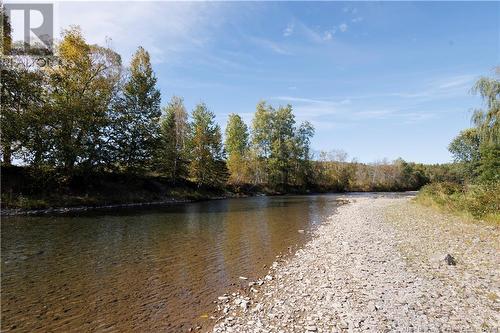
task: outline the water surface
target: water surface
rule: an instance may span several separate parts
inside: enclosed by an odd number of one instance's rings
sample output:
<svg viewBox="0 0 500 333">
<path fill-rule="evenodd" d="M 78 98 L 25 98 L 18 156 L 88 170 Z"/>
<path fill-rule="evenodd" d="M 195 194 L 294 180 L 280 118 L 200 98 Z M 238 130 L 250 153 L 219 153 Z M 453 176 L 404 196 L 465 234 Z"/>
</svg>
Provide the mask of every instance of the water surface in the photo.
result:
<svg viewBox="0 0 500 333">
<path fill-rule="evenodd" d="M 288 252 L 289 247 L 303 244 L 308 236 L 297 231 L 301 229 L 309 230 L 334 212 L 336 195 L 316 195 L 311 196 L 260 197 L 202 202 L 166 207 L 89 213 L 76 216 L 36 217 L 15 217 L 3 218 L 1 223 L 2 253 L 1 275 L 2 331 L 115 331 L 185 331 L 193 325 L 210 325 L 205 315 L 211 315 L 214 300 L 220 295 L 247 283 L 238 277 L 258 278 L 265 273 L 277 254 Z"/>
</svg>

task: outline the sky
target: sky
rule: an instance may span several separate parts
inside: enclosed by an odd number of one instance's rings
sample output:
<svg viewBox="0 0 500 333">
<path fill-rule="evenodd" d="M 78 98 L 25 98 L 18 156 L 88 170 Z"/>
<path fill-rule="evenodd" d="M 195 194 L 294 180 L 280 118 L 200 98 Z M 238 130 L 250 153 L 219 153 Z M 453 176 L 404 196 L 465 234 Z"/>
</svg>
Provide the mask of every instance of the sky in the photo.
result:
<svg viewBox="0 0 500 333">
<path fill-rule="evenodd" d="M 140 44 L 150 52 L 164 106 L 173 95 L 182 96 L 189 111 L 202 100 L 212 110 L 223 129 L 229 113 L 239 113 L 249 126 L 258 101 L 265 100 L 275 106 L 291 103 L 298 122 L 309 120 L 316 128 L 311 147 L 316 151 L 342 149 L 358 161 L 371 162 L 401 157 L 410 162 L 439 163 L 452 161 L 446 146 L 459 131 L 470 126 L 471 109 L 481 107 L 481 100 L 470 93 L 471 86 L 478 77 L 491 74 L 494 66 L 500 65 L 500 2 L 57 2 L 55 8 L 56 26 L 59 30 L 72 24 L 80 25 L 88 42 L 108 45 L 121 54 L 126 64 Z"/>
</svg>

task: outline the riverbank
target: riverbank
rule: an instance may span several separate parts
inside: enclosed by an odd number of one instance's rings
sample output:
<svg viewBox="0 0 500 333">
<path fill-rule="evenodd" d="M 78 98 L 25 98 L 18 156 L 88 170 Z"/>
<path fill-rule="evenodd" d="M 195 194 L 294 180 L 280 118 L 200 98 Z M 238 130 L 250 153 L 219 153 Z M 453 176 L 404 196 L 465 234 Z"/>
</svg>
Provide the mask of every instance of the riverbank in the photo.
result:
<svg viewBox="0 0 500 333">
<path fill-rule="evenodd" d="M 248 282 L 249 288 L 237 294 L 222 296 L 219 300 L 219 310 L 214 332 L 283 332 L 394 331 L 495 331 L 500 327 L 499 302 L 500 289 L 499 266 L 500 235 L 498 226 L 485 223 L 474 223 L 415 204 L 407 198 L 367 197 L 350 197 L 352 203 L 343 207 L 315 232 L 315 237 L 292 257 L 284 260 L 278 259 L 266 277 L 261 280 Z M 453 257 L 445 261 L 447 253 Z"/>
<path fill-rule="evenodd" d="M 397 188 L 375 186 L 346 188 L 342 187 L 310 184 L 301 186 L 289 184 L 285 186 L 262 184 L 227 184 L 219 187 L 201 186 L 186 179 L 180 179 L 175 182 L 163 176 L 155 174 L 146 174 L 98 171 L 76 172 L 70 176 L 52 169 L 46 170 L 27 167 L 13 166 L 8 167 L 2 166 L 0 170 L 1 186 L 0 214 L 4 216 L 21 215 L 35 215 L 67 213 L 98 209 L 109 209 L 172 204 L 226 198 L 244 197 L 264 195 L 281 195 L 327 193 L 337 193 L 349 191 L 360 191 L 365 192 L 380 191 L 384 192 L 410 190 L 406 188 L 396 187 Z"/>
<path fill-rule="evenodd" d="M 52 170 L 47 171 L 33 170 L 23 167 L 12 166 L 0 168 L 1 180 L 1 208 L 0 212 L 1 216 L 55 214 L 79 212 L 90 210 L 125 208 L 163 205 L 228 198 L 244 197 L 264 195 L 307 194 L 314 192 L 325 192 L 320 189 L 308 189 L 298 186 L 289 186 L 284 190 L 275 189 L 265 185 L 254 185 L 250 184 L 234 185 L 229 184 L 223 187 L 216 187 L 200 186 L 187 180 L 180 180 L 175 183 L 164 177 L 156 175 L 144 175 L 129 173 L 96 172 L 85 174 L 76 174 L 71 177 L 65 177 Z"/>
</svg>

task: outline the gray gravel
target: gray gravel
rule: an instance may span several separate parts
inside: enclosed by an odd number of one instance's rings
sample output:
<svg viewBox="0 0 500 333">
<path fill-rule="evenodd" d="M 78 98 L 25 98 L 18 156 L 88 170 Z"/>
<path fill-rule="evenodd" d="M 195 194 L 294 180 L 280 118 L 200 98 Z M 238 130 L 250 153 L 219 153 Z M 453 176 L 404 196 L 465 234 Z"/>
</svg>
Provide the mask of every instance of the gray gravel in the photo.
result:
<svg viewBox="0 0 500 333">
<path fill-rule="evenodd" d="M 410 203 L 408 198 L 382 198 L 352 197 L 350 204 L 344 206 L 315 232 L 315 237 L 293 256 L 285 259 L 278 258 L 266 276 L 257 281 L 248 281 L 248 290 L 219 298 L 217 306 L 219 310 L 214 332 L 357 332 L 361 331 L 380 332 L 472 332 L 485 331 L 498 332 L 500 326 L 499 231 L 497 226 L 467 222 Z M 456 266 L 448 265 L 445 258 L 448 253 L 456 260 Z"/>
</svg>

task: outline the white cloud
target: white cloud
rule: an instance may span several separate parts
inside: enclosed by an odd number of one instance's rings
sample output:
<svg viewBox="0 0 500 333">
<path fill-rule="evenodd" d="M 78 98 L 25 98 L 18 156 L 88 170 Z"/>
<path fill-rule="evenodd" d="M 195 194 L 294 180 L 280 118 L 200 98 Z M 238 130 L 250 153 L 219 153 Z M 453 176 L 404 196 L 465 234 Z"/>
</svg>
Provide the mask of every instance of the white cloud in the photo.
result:
<svg viewBox="0 0 500 333">
<path fill-rule="evenodd" d="M 271 40 L 255 37 L 249 37 L 249 40 L 258 46 L 270 50 L 275 53 L 283 55 L 290 55 L 291 53 L 280 44 Z"/>
<path fill-rule="evenodd" d="M 56 25 L 62 29 L 75 24 L 81 27 L 88 42 L 104 45 L 107 37 L 112 39 L 111 45 L 127 60 L 139 45 L 143 46 L 150 52 L 153 62 L 171 61 L 185 51 L 203 47 L 211 38 L 211 33 L 224 16 L 219 13 L 221 6 L 212 3 L 208 4 L 181 2 L 132 2 L 125 4 L 118 2 L 61 2 L 56 5 Z"/>
<path fill-rule="evenodd" d="M 343 23 L 339 25 L 339 28 L 341 32 L 346 32 L 348 29 L 348 25 L 345 23 Z"/>
<path fill-rule="evenodd" d="M 325 31 L 323 36 L 323 40 L 331 40 L 333 38 L 333 34 L 336 32 L 332 31 Z"/>
<path fill-rule="evenodd" d="M 454 76 L 442 79 L 434 83 L 440 89 L 444 89 L 460 87 L 471 87 L 473 82 L 476 77 L 475 75 L 457 75 L 459 76 Z"/>
<path fill-rule="evenodd" d="M 352 19 L 351 20 L 352 23 L 357 23 L 362 21 L 365 19 L 362 17 L 356 17 Z"/>
<path fill-rule="evenodd" d="M 323 98 L 313 98 L 293 96 L 283 96 L 271 97 L 270 100 L 292 103 L 296 112 L 298 119 L 308 119 L 314 122 L 326 124 L 342 122 L 355 124 L 373 120 L 384 120 L 407 124 L 418 123 L 437 118 L 444 112 L 448 112 L 450 110 L 436 109 L 430 110 L 428 104 L 430 102 L 459 97 L 466 95 L 466 91 L 475 76 L 469 75 L 460 75 L 446 78 L 436 79 L 422 83 L 419 88 L 410 91 L 394 92 L 387 92 L 376 94 L 352 96 L 343 96 Z"/>
<path fill-rule="evenodd" d="M 355 14 L 358 12 L 357 8 L 344 7 L 343 10 L 344 13 L 348 13 Z"/>
<path fill-rule="evenodd" d="M 288 37 L 292 35 L 294 31 L 294 24 L 288 24 L 286 28 L 284 29 L 283 34 L 284 37 Z"/>
</svg>

